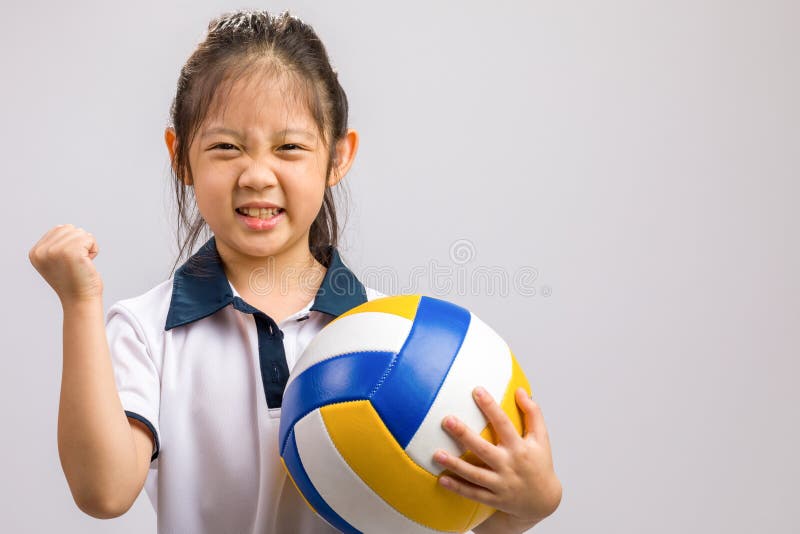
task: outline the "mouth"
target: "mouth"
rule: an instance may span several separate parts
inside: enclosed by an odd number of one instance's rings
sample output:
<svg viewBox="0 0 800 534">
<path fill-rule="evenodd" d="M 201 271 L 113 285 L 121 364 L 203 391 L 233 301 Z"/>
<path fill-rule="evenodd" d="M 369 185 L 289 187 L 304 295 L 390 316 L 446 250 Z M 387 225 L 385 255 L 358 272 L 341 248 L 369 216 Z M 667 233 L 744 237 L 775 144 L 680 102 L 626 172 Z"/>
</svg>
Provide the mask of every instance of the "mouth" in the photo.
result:
<svg viewBox="0 0 800 534">
<path fill-rule="evenodd" d="M 236 212 L 242 215 L 263 220 L 267 220 L 285 211 L 283 208 L 236 208 Z"/>
</svg>

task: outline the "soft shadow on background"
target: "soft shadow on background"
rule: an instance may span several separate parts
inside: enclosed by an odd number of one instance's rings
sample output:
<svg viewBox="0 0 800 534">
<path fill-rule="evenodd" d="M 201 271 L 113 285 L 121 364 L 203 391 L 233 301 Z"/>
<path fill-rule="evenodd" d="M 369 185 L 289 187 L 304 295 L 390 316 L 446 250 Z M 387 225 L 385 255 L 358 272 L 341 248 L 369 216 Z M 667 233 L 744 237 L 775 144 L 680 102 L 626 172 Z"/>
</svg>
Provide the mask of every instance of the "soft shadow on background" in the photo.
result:
<svg viewBox="0 0 800 534">
<path fill-rule="evenodd" d="M 0 489 L 4 533 L 155 533 L 155 515 L 144 492 L 127 515 L 106 522 L 80 513 L 72 500 L 57 457 L 56 429 L 61 363 L 61 312 L 57 298 L 28 262 L 27 252 L 50 227 L 69 221 L 98 237 L 106 308 L 119 299 L 139 295 L 167 277 L 174 257 L 164 130 L 180 67 L 199 41 L 210 18 L 236 8 L 289 9 L 312 24 L 325 42 L 351 103 L 351 125 L 363 135 L 357 161 L 347 177 L 350 208 L 342 251 L 347 263 L 386 292 L 424 292 L 467 306 L 504 336 L 525 368 L 547 422 L 565 498 L 556 514 L 534 529 L 538 533 L 787 533 L 800 531 L 795 509 L 800 468 L 800 394 L 795 383 L 800 375 L 800 216 L 800 60 L 800 4 L 794 1 L 424 2 L 262 2 L 257 5 L 205 0 L 173 2 L 49 2 L 3 3 L 1 99 L 5 305 L 2 309 L 1 399 L 4 432 L 0 452 L 5 461 Z"/>
</svg>

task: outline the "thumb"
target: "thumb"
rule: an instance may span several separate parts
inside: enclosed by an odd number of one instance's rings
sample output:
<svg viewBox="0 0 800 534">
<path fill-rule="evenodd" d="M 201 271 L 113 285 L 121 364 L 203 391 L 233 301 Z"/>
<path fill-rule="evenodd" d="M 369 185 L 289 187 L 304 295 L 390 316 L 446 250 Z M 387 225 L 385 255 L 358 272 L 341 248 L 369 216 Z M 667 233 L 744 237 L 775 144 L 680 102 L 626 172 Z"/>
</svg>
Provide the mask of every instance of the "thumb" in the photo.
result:
<svg viewBox="0 0 800 534">
<path fill-rule="evenodd" d="M 93 260 L 99 253 L 99 247 L 95 238 L 92 233 L 87 233 L 87 240 L 86 244 L 89 258 Z"/>
</svg>

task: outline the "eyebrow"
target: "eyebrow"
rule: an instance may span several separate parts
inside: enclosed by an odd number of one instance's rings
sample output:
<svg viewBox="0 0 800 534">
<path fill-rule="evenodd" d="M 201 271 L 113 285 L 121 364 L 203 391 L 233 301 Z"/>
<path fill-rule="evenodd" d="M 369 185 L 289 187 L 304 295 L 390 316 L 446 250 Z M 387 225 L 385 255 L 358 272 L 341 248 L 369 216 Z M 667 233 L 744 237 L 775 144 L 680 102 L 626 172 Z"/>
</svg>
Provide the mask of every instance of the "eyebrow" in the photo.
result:
<svg viewBox="0 0 800 534">
<path fill-rule="evenodd" d="M 237 131 L 232 129 L 221 127 L 216 127 L 205 131 L 200 138 L 204 138 L 214 134 L 227 134 L 239 138 L 244 137 Z M 317 138 L 314 134 L 306 130 L 289 128 L 276 132 L 276 136 L 299 135 L 312 139 Z"/>
</svg>

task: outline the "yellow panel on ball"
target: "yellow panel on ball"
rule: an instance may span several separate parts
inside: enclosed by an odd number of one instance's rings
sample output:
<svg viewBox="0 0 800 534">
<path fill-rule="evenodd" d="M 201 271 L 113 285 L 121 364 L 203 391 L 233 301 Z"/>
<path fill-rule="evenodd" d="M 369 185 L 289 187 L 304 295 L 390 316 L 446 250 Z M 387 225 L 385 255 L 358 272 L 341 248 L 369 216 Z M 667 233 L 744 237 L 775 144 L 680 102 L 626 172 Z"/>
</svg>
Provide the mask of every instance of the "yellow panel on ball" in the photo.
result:
<svg viewBox="0 0 800 534">
<path fill-rule="evenodd" d="M 402 514 L 423 525 L 436 530 L 451 532 L 461 532 L 471 529 L 478 503 L 460 496 L 440 486 L 436 477 L 413 462 L 395 440 L 368 400 L 326 406 L 320 410 L 331 438 L 338 451 L 358 476 L 390 505 Z"/>
<path fill-rule="evenodd" d="M 413 320 L 416 314 L 421 297 L 420 295 L 400 295 L 396 296 L 376 299 L 364 303 L 338 316 L 333 322 L 341 318 L 358 313 L 369 312 L 378 312 L 389 313 L 397 315 Z"/>
</svg>

